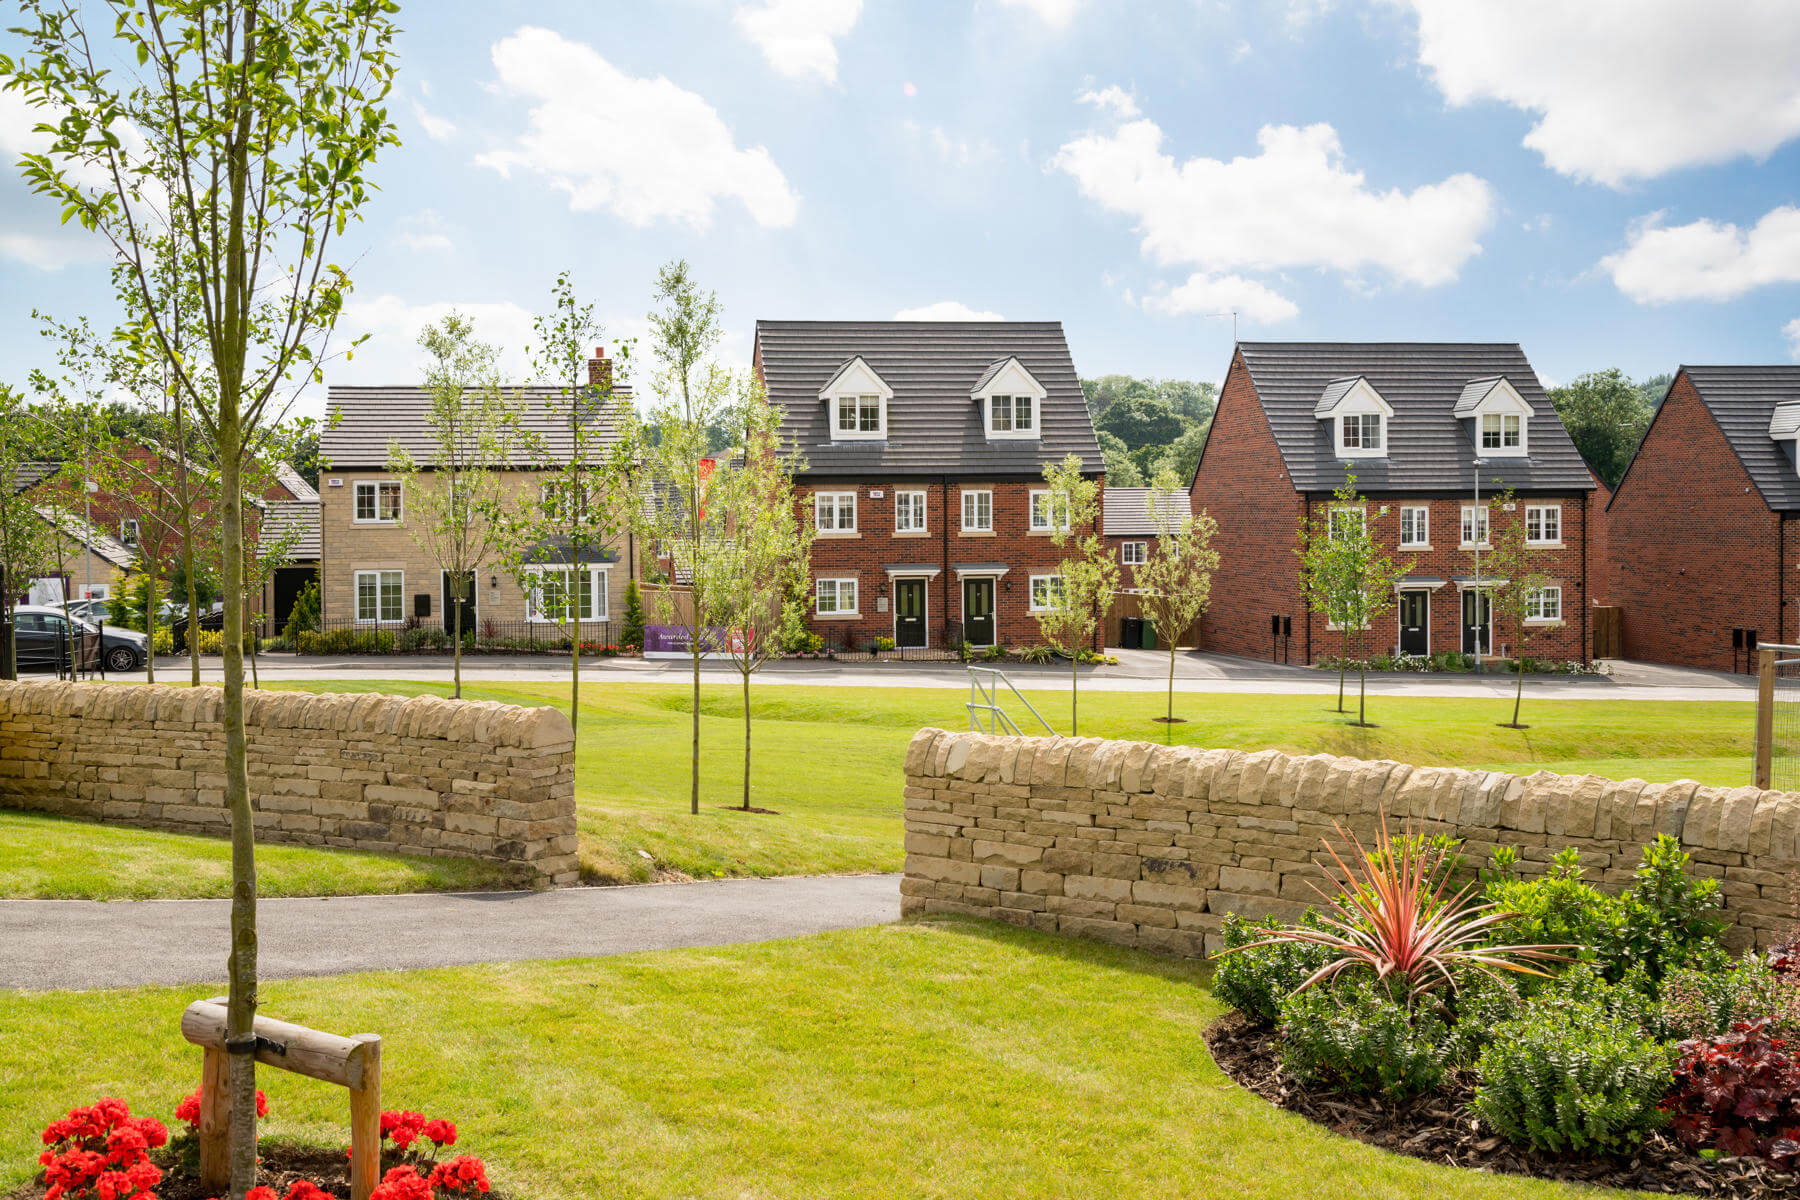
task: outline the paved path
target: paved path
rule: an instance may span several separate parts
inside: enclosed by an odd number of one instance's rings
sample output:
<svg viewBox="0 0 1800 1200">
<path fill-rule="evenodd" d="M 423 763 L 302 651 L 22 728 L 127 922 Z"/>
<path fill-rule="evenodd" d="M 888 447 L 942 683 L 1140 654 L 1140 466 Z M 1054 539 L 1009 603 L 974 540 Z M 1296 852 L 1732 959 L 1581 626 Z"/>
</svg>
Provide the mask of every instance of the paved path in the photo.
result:
<svg viewBox="0 0 1800 1200">
<path fill-rule="evenodd" d="M 258 905 L 260 975 L 275 978 L 521 960 L 612 955 L 639 951 L 759 941 L 890 922 L 899 919 L 898 875 L 866 875 L 739 880 L 532 892 L 268 899 Z M 0 900 L 0 989 L 86 989 L 129 985 L 224 982 L 229 902 L 221 900 L 104 902 Z"/>
</svg>

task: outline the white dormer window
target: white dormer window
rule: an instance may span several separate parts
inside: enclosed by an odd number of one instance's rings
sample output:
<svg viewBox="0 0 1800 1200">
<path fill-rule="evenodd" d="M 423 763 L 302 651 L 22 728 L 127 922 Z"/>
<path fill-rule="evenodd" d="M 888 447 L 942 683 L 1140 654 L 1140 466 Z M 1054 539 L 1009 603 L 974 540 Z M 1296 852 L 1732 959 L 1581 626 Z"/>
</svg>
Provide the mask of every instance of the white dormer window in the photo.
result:
<svg viewBox="0 0 1800 1200">
<path fill-rule="evenodd" d="M 1388 423 L 1394 415 L 1393 409 L 1365 377 L 1356 376 L 1332 380 L 1326 386 L 1314 410 L 1315 419 L 1331 422 L 1336 456 L 1341 459 L 1386 457 L 1388 441 Z"/>
<path fill-rule="evenodd" d="M 1035 439 L 1040 436 L 1042 407 L 1047 395 L 1046 390 L 1015 356 L 990 363 L 971 391 L 971 398 L 981 406 L 985 437 L 989 440 Z"/>
<path fill-rule="evenodd" d="M 1529 451 L 1529 424 L 1533 409 L 1506 377 L 1491 377 L 1466 383 L 1453 413 L 1459 421 L 1473 421 L 1472 434 L 1477 452 L 1483 457 L 1525 457 Z"/>
<path fill-rule="evenodd" d="M 889 404 L 894 392 L 860 355 L 842 364 L 819 392 L 820 400 L 828 409 L 831 440 L 881 440 L 887 437 Z"/>
<path fill-rule="evenodd" d="M 1777 404 L 1772 414 L 1769 433 L 1771 438 L 1777 442 L 1788 442 L 1791 449 L 1800 446 L 1800 401 Z M 1800 468 L 1800 453 L 1793 453 L 1794 462 Z"/>
</svg>

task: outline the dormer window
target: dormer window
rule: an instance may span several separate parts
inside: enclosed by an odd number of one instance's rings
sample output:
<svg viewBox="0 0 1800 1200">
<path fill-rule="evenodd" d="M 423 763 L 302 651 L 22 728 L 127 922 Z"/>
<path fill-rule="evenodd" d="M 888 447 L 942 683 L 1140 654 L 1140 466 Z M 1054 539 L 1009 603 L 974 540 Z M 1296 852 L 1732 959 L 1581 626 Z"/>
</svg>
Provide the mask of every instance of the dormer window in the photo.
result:
<svg viewBox="0 0 1800 1200">
<path fill-rule="evenodd" d="M 1785 443 L 1785 453 L 1790 460 L 1800 465 L 1800 418 L 1800 403 L 1790 402 L 1778 404 L 1772 413 L 1769 432 L 1770 438 L 1778 443 Z"/>
<path fill-rule="evenodd" d="M 1528 453 L 1531 407 L 1506 377 L 1498 376 L 1470 381 L 1463 389 L 1454 410 L 1457 420 L 1472 423 L 1471 435 L 1478 453 L 1485 457 L 1525 457 Z"/>
<path fill-rule="evenodd" d="M 1523 444 L 1523 417 L 1517 414 L 1507 413 L 1484 413 L 1480 419 L 1480 444 L 1484 451 L 1516 449 Z"/>
<path fill-rule="evenodd" d="M 1387 423 L 1393 416 L 1393 409 L 1368 380 L 1361 376 L 1333 379 L 1326 386 L 1314 410 L 1315 419 L 1331 422 L 1329 428 L 1334 431 L 1335 455 L 1340 459 L 1385 457 L 1387 452 Z"/>
<path fill-rule="evenodd" d="M 1042 407 L 1048 393 L 1017 357 L 1010 357 L 990 363 L 971 390 L 971 397 L 981 408 L 985 436 L 988 440 L 1035 439 L 1040 436 Z"/>
<path fill-rule="evenodd" d="M 818 394 L 828 410 L 830 434 L 832 441 L 886 439 L 888 432 L 888 408 L 894 392 L 860 355 L 841 364 Z"/>
</svg>

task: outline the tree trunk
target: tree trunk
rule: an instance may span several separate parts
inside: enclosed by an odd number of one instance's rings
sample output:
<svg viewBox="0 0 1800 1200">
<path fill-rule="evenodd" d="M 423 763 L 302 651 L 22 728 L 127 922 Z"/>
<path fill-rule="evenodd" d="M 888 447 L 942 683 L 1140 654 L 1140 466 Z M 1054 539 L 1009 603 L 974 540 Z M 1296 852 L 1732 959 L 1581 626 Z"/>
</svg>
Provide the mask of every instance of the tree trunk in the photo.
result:
<svg viewBox="0 0 1800 1200">
<path fill-rule="evenodd" d="M 742 671 L 744 716 L 744 759 L 742 807 L 744 811 L 750 810 L 751 782 L 751 721 L 750 692 L 751 672 L 747 667 Z"/>
<path fill-rule="evenodd" d="M 1348 656 L 1348 628 L 1347 625 L 1342 634 L 1342 649 L 1340 657 L 1340 675 L 1337 711 L 1342 714 L 1345 710 L 1345 686 Z"/>
<path fill-rule="evenodd" d="M 1359 665 L 1359 725 L 1366 725 L 1366 669 Z"/>
<path fill-rule="evenodd" d="M 1071 737 L 1079 736 L 1078 709 L 1078 683 L 1079 651 L 1078 647 L 1071 647 Z"/>
<path fill-rule="evenodd" d="M 1522 645 L 1518 653 L 1517 685 L 1515 695 L 1515 706 L 1512 723 L 1516 728 L 1520 722 L 1523 680 L 1525 672 L 1524 667 L 1524 655 Z"/>
<path fill-rule="evenodd" d="M 700 674 L 701 656 L 699 647 L 700 629 L 697 623 L 691 626 L 692 632 L 690 651 L 692 674 L 692 707 L 690 775 L 690 815 L 698 815 L 700 810 L 699 793 L 700 745 Z M 695 596 L 696 610 L 696 623 L 698 608 Z"/>
<path fill-rule="evenodd" d="M 157 597 L 157 575 L 154 562 L 146 560 L 146 605 L 144 622 L 146 638 L 146 683 L 154 685 L 155 681 L 155 642 Z"/>
<path fill-rule="evenodd" d="M 1167 723 L 1172 724 L 1173 720 L 1172 702 L 1173 698 L 1173 686 L 1176 658 L 1176 650 L 1173 640 L 1171 640 L 1169 655 L 1167 719 Z"/>
<path fill-rule="evenodd" d="M 581 623 L 579 593 L 577 589 L 577 597 L 572 640 L 570 721 L 572 732 L 577 728 L 578 722 L 581 646 Z"/>
<path fill-rule="evenodd" d="M 460 671 L 462 651 L 462 632 L 461 619 L 464 609 L 464 600 L 463 583 L 459 573 L 457 583 L 458 591 L 453 610 L 453 698 L 460 699 L 461 689 Z"/>
</svg>

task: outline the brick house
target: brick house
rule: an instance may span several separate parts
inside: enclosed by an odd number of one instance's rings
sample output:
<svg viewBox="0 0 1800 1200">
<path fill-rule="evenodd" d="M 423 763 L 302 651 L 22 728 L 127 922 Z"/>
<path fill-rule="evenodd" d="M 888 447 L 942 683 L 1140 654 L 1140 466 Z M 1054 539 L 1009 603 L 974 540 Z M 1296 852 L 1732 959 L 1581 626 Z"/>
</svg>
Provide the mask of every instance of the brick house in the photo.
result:
<svg viewBox="0 0 1800 1200">
<path fill-rule="evenodd" d="M 462 628 L 480 631 L 489 621 L 517 635 L 540 627 L 550 637 L 561 627 L 554 614 L 542 615 L 505 562 L 488 563 L 457 581 L 418 545 L 408 527 L 406 485 L 387 470 L 390 442 L 404 447 L 421 466 L 422 486 L 436 486 L 428 465 L 436 456 L 435 438 L 428 421 L 429 395 L 419 386 L 331 387 L 327 421 L 320 440 L 319 541 L 322 615 L 328 627 L 399 627 L 409 623 L 450 629 L 452 605 L 463 605 Z M 521 448 L 501 474 L 502 487 L 512 489 L 521 505 L 541 505 L 544 462 L 566 463 L 573 453 L 566 393 L 552 386 L 508 389 L 521 400 L 523 426 L 543 443 L 541 453 Z M 622 617 L 624 587 L 637 568 L 629 534 L 621 534 L 614 546 L 584 565 L 582 620 L 607 621 Z M 596 408 L 586 438 L 594 448 L 613 444 L 620 435 L 619 413 L 631 400 L 625 388 L 611 388 L 611 361 L 601 353 L 589 362 L 590 385 L 610 393 L 610 401 Z M 566 584 L 573 589 L 567 544 L 547 543 L 530 549 L 544 572 L 564 571 Z"/>
<path fill-rule="evenodd" d="M 1607 552 L 1595 589 L 1622 611 L 1622 649 L 1626 658 L 1722 670 L 1744 663 L 1743 651 L 1734 652 L 1733 630 L 1749 630 L 1760 641 L 1790 643 L 1800 636 L 1800 620 L 1791 615 L 1800 580 L 1800 474 L 1794 449 L 1800 434 L 1800 366 L 1685 366 L 1680 367 L 1606 510 Z"/>
<path fill-rule="evenodd" d="M 1043 467 L 1075 453 L 1089 476 L 1103 482 L 1103 462 L 1062 327 L 1058 322 L 928 322 L 758 321 L 753 363 L 771 398 L 781 408 L 783 442 L 807 461 L 796 482 L 806 518 L 816 521 L 810 627 L 832 646 L 859 648 L 887 636 L 903 647 L 945 648 L 965 639 L 978 646 L 1042 642 L 1033 613 L 1057 584 L 1062 551 L 1051 540 Z"/>
<path fill-rule="evenodd" d="M 1154 550 L 1158 529 L 1149 512 L 1148 501 L 1151 491 L 1149 487 L 1106 487 L 1103 496 L 1103 524 L 1105 539 L 1119 568 L 1119 588 L 1107 617 L 1103 634 L 1107 644 L 1141 648 L 1141 642 L 1126 637 L 1122 622 L 1144 616 L 1137 598 L 1137 569 Z M 1167 498 L 1164 510 L 1176 522 L 1192 514 L 1190 495 L 1179 492 Z M 1198 622 L 1181 640 L 1188 645 L 1197 644 L 1200 626 Z M 1157 645 L 1166 647 L 1166 642 L 1159 639 Z"/>
<path fill-rule="evenodd" d="M 1583 659 L 1588 641 L 1589 569 L 1587 533 L 1595 483 L 1517 344 L 1244 342 L 1236 347 L 1190 491 L 1194 511 L 1208 511 L 1218 523 L 1219 579 L 1202 626 L 1202 646 L 1229 654 L 1307 664 L 1339 651 L 1339 634 L 1306 607 L 1299 588 L 1298 525 L 1307 514 L 1324 514 L 1349 473 L 1366 502 L 1362 516 L 1381 545 L 1408 564 L 1393 611 L 1351 639 L 1351 654 L 1463 652 L 1508 653 L 1475 564 L 1478 551 L 1487 549 L 1496 493 L 1511 490 L 1531 533 L 1540 568 L 1549 578 L 1526 652 L 1537 658 Z"/>
</svg>

